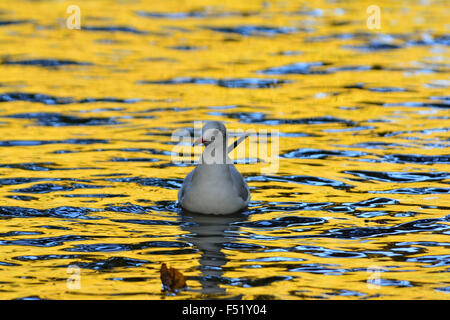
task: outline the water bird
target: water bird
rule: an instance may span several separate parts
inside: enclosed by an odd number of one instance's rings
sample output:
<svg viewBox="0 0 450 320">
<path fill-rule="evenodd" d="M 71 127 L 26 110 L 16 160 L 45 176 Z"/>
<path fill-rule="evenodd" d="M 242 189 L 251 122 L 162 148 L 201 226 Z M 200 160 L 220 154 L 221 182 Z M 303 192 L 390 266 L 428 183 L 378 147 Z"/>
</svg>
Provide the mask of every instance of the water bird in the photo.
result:
<svg viewBox="0 0 450 320">
<path fill-rule="evenodd" d="M 226 128 L 222 122 L 216 121 L 207 121 L 203 127 L 201 137 L 194 142 L 194 145 L 204 144 L 205 148 L 200 158 L 199 164 L 186 177 L 178 193 L 178 201 L 182 208 L 191 212 L 207 214 L 223 215 L 235 213 L 246 208 L 250 199 L 250 191 L 243 177 L 235 167 L 232 161 L 227 154 L 246 138 L 246 136 L 241 137 L 227 148 L 228 137 Z"/>
</svg>

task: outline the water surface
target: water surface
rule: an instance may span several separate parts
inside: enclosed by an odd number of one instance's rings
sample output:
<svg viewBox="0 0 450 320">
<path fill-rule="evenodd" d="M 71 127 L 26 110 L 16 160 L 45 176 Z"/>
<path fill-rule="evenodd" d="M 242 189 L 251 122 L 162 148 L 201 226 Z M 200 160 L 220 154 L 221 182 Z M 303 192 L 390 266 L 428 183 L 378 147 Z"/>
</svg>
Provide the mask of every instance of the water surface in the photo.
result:
<svg viewBox="0 0 450 320">
<path fill-rule="evenodd" d="M 0 220 L 0 299 L 203 299 L 207 298 L 276 299 L 448 299 L 450 252 L 449 56 L 448 5 L 443 1 L 377 2 L 382 12 L 381 30 L 369 30 L 366 25 L 368 2 L 230 1 L 169 1 L 159 2 L 98 0 L 77 2 L 82 12 L 81 31 L 66 28 L 67 8 L 73 1 L 14 1 L 0 1 Z M 236 160 L 251 189 L 252 198 L 247 211 L 224 218 L 182 213 L 176 205 L 177 190 L 193 165 L 173 163 L 174 143 L 170 137 L 176 129 L 191 128 L 197 120 L 223 120 L 229 129 L 279 130 L 279 171 L 268 173 L 261 170 L 267 164 L 250 157 Z M 162 262 L 185 273 L 189 289 L 174 295 L 162 293 L 159 271 Z M 67 285 L 71 265 L 81 269 L 81 289 L 70 289 Z"/>
</svg>

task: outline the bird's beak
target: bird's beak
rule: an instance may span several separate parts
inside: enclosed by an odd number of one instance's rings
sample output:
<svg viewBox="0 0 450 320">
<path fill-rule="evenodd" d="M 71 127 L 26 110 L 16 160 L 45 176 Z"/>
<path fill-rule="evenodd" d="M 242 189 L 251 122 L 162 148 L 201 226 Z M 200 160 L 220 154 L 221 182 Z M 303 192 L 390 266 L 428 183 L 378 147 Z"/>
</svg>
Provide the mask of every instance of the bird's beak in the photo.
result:
<svg viewBox="0 0 450 320">
<path fill-rule="evenodd" d="M 193 146 L 199 145 L 204 143 L 206 141 L 201 137 L 197 139 L 193 144 Z"/>
</svg>

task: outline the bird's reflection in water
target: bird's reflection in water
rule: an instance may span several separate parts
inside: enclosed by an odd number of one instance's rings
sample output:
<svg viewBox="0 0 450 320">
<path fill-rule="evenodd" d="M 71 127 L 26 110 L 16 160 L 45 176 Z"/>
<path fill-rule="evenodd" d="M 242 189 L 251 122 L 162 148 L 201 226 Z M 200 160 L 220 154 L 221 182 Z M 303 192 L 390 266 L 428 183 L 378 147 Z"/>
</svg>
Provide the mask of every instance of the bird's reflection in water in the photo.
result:
<svg viewBox="0 0 450 320">
<path fill-rule="evenodd" d="M 182 220 L 182 230 L 189 232 L 189 234 L 183 236 L 183 240 L 191 242 L 201 252 L 200 265 L 201 276 L 199 280 L 202 286 L 202 294 L 224 294 L 226 289 L 219 287 L 223 273 L 222 267 L 228 262 L 227 257 L 222 251 L 225 243 L 233 242 L 234 232 L 240 228 L 234 223 L 246 220 L 247 216 L 241 213 L 229 215 L 205 215 L 182 211 L 180 215 Z"/>
</svg>

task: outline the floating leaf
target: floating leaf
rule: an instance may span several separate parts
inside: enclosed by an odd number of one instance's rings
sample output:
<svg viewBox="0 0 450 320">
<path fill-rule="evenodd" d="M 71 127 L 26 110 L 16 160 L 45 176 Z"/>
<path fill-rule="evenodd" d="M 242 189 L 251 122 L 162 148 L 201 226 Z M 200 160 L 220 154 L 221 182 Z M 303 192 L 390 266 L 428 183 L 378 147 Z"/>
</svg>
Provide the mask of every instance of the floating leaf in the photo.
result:
<svg viewBox="0 0 450 320">
<path fill-rule="evenodd" d="M 163 291 L 167 291 L 168 290 L 173 292 L 173 291 L 182 289 L 186 287 L 186 279 L 184 275 L 179 271 L 175 268 L 171 267 L 168 269 L 166 264 L 164 262 L 161 266 L 160 272 L 160 276 L 163 287 Z"/>
</svg>

